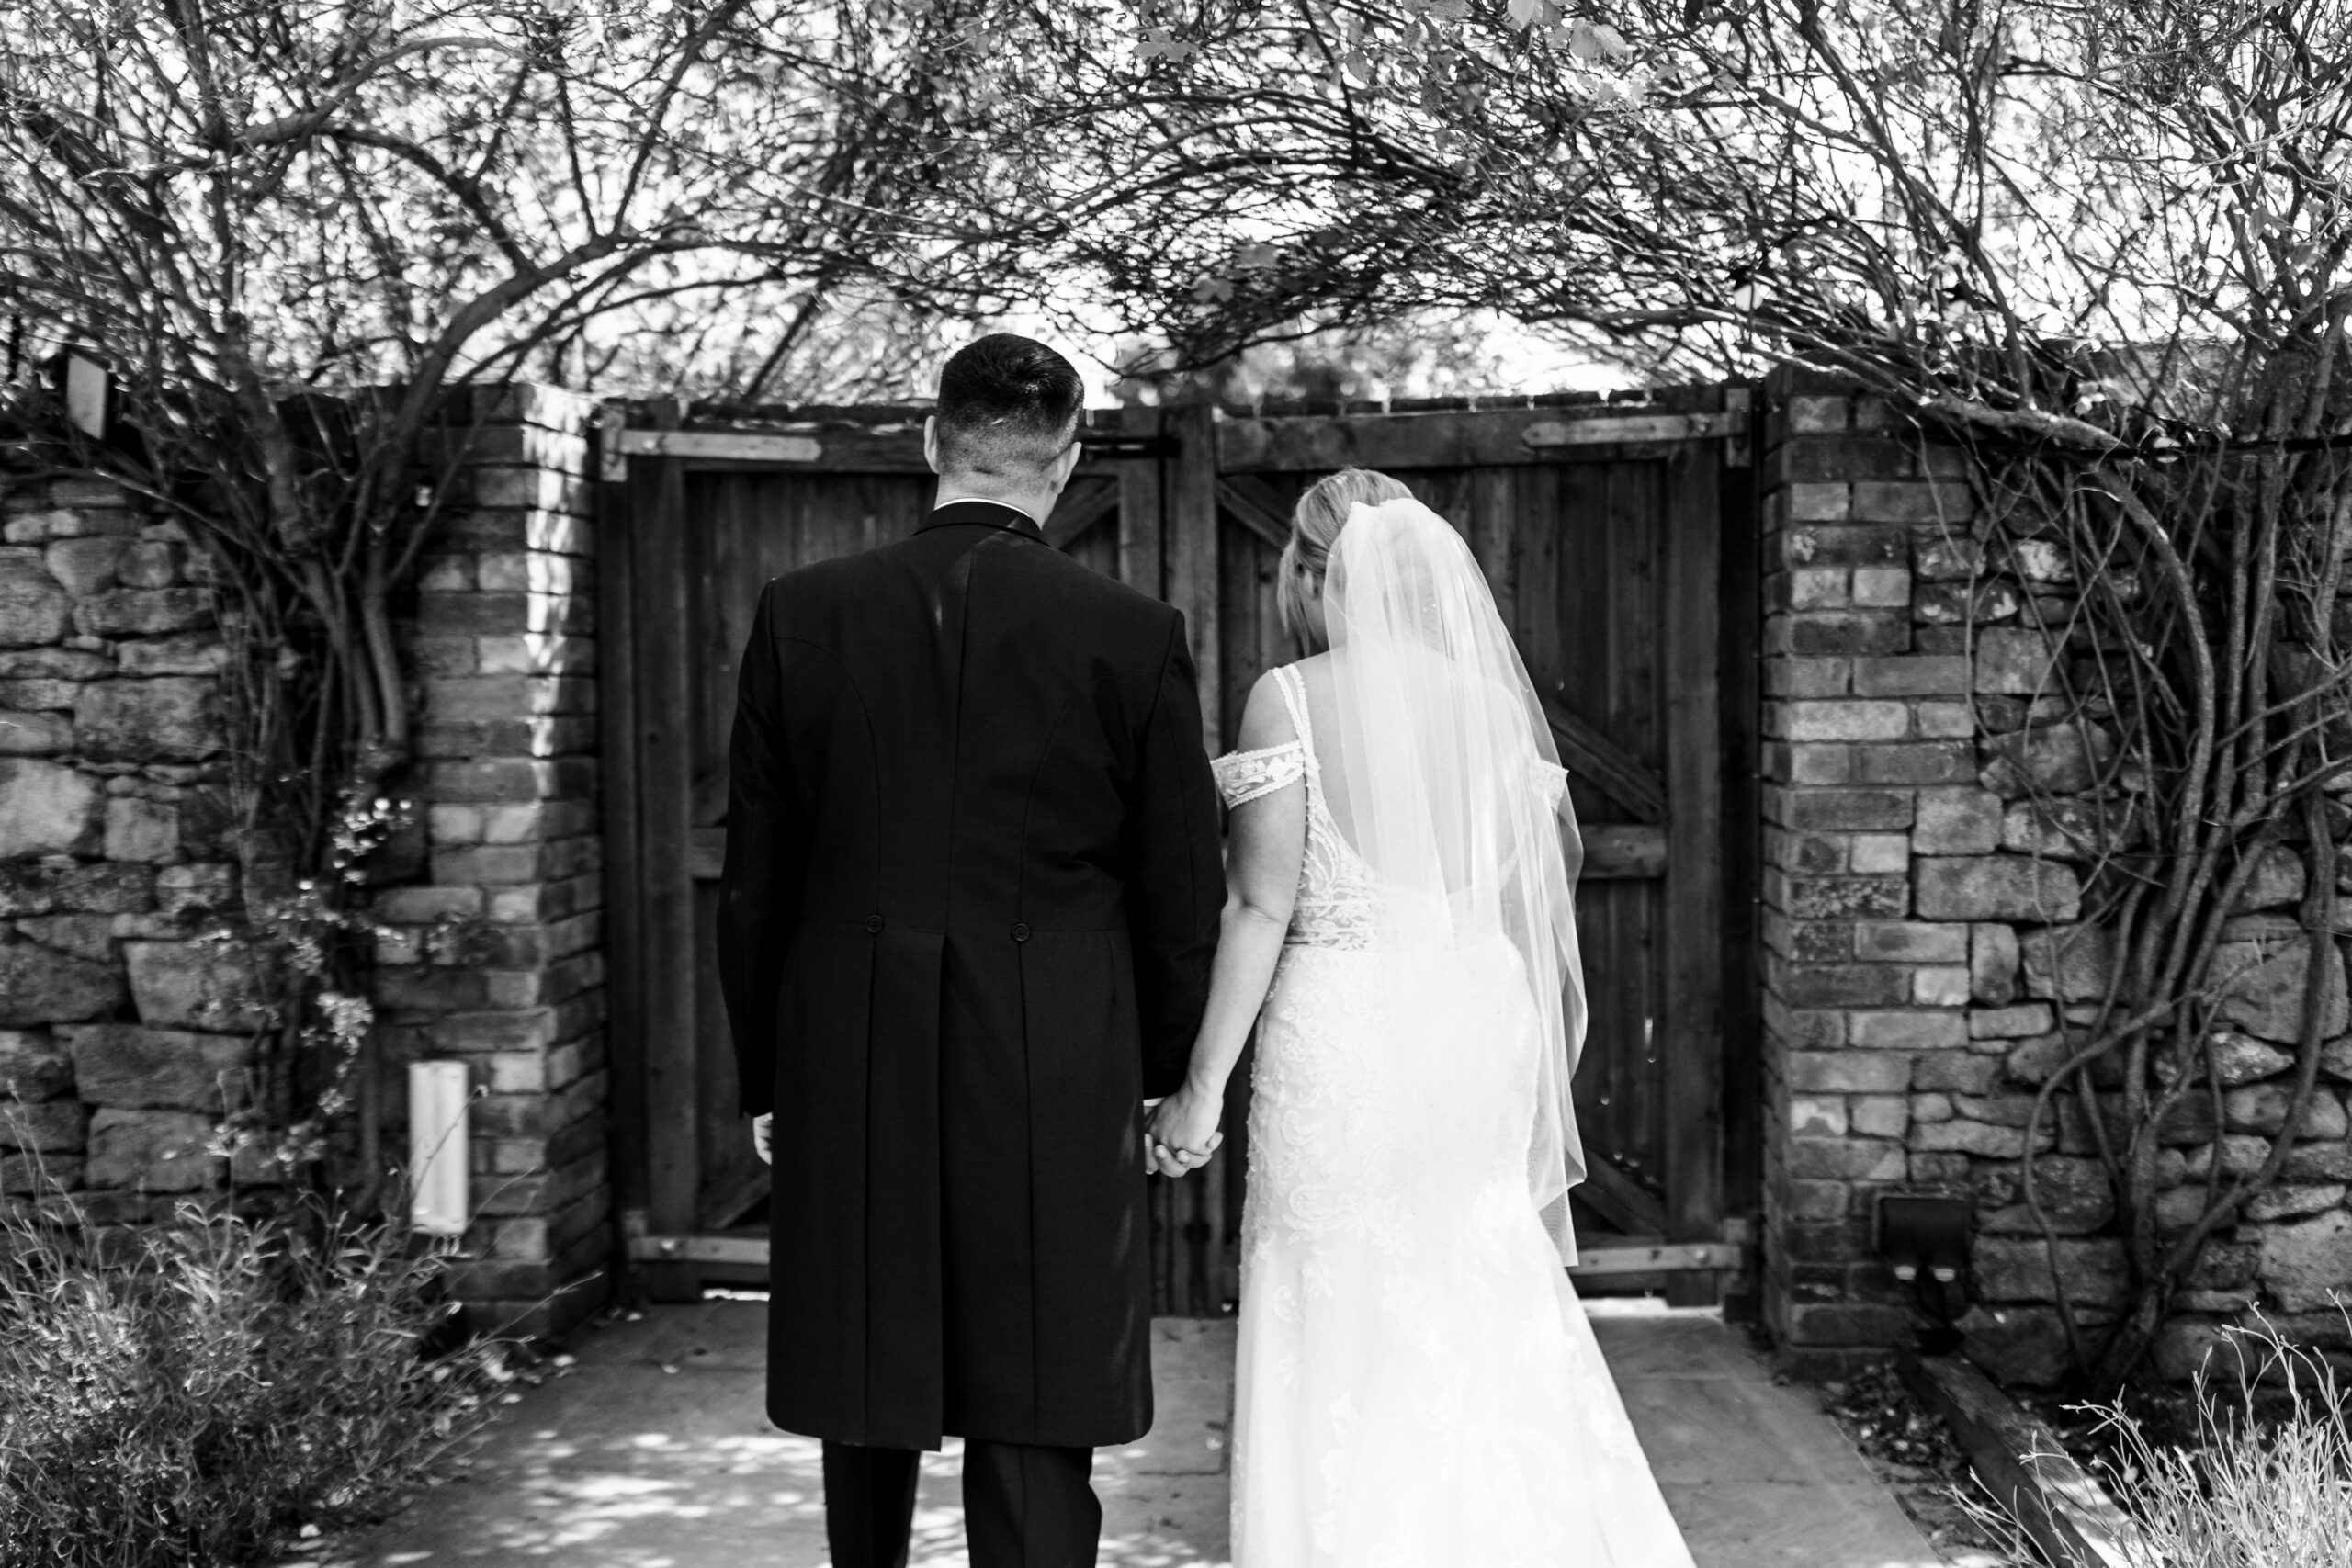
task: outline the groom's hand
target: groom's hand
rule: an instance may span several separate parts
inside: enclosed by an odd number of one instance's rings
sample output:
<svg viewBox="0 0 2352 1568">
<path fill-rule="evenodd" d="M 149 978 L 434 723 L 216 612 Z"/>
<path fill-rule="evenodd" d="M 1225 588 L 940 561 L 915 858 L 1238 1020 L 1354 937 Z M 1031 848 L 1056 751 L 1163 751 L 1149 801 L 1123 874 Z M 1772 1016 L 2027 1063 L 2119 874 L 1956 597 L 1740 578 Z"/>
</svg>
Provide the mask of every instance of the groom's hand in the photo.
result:
<svg viewBox="0 0 2352 1568">
<path fill-rule="evenodd" d="M 752 1131 L 755 1152 L 762 1163 L 772 1165 L 772 1134 L 773 1113 L 760 1115 L 752 1119 Z"/>
</svg>

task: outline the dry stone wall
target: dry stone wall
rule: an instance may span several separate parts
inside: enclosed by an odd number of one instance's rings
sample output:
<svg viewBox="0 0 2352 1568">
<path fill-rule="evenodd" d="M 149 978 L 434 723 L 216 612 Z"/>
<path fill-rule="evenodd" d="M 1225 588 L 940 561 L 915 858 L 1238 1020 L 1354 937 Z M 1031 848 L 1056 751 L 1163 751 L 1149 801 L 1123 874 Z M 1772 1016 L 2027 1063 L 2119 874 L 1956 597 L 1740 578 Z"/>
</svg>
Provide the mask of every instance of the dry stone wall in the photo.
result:
<svg viewBox="0 0 2352 1568">
<path fill-rule="evenodd" d="M 2113 961 L 2109 932 L 2085 920 L 2086 846 L 2118 802 L 2091 794 L 2103 736 L 2058 712 L 2045 626 L 2064 625 L 2073 592 L 2069 564 L 2051 542 L 2011 538 L 1991 551 L 1961 454 L 1924 444 L 1883 404 L 1827 383 L 1784 379 L 1772 396 L 1766 444 L 1765 818 L 1766 1314 L 1798 1361 L 1837 1368 L 1911 1339 L 1910 1295 L 1874 1253 L 1874 1200 L 1889 1191 L 1952 1193 L 1974 1203 L 1969 1351 L 2007 1380 L 2046 1383 L 2066 1368 L 2057 1285 L 2088 1325 L 2112 1319 L 2128 1280 L 2110 1187 L 2079 1116 L 2046 1117 L 2034 1149 L 2039 1195 L 2060 1234 L 2058 1273 L 2019 1190 L 2031 1099 L 2094 1018 Z M 2315 1344 L 2346 1339 L 2329 1292 L 2352 1290 L 2352 1151 L 2343 1091 L 2352 1074 L 2352 1040 L 2339 1039 L 2280 1185 L 2213 1241 L 2157 1343 L 2160 1370 L 2185 1376 L 2226 1325 L 2255 1310 Z M 2160 1224 L 2184 1226 L 2200 1212 L 2213 1163 L 2230 1174 L 2259 1164 L 2282 1123 L 2309 953 L 2295 916 L 2307 870 L 2295 852 L 2280 848 L 2260 870 L 2224 948 L 2223 1125 L 2216 1129 L 2200 1096 L 2183 1108 L 2162 1155 Z M 2319 959 L 2334 972 L 2328 1033 L 2346 1031 L 2341 957 L 2331 942 Z"/>
<path fill-rule="evenodd" d="M 246 942 L 228 799 L 220 672 L 226 660 L 214 596 L 182 532 L 103 482 L 0 477 L 0 1194 L 17 1201 L 66 1194 L 98 1225 L 150 1224 L 187 1198 L 225 1199 L 239 1185 L 270 1179 L 261 1161 L 233 1171 L 213 1152 L 220 1118 L 242 1091 L 266 989 Z M 593 536 L 587 515 L 587 405 L 562 393 L 520 387 L 473 409 L 470 463 L 401 630 L 419 701 L 418 764 L 394 789 L 422 802 L 419 881 L 379 894 L 378 1010 L 390 1154 L 401 1152 L 406 1061 L 456 1055 L 472 1069 L 472 1224 L 452 1281 L 477 1325 L 557 1332 L 597 1303 L 608 1246 L 593 687 Z"/>
</svg>

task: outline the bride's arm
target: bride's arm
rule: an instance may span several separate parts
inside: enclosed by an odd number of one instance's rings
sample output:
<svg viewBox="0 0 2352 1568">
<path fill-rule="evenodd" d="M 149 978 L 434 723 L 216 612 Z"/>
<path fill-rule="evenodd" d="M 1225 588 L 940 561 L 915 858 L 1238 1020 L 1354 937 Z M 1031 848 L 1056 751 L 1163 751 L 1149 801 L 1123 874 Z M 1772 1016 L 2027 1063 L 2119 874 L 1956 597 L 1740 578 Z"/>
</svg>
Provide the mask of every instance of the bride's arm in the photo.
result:
<svg viewBox="0 0 2352 1568">
<path fill-rule="evenodd" d="M 1162 1145 L 1205 1153 L 1217 1123 L 1226 1084 L 1245 1045 L 1279 961 L 1296 896 L 1306 840 L 1306 804 L 1304 782 L 1295 782 L 1237 806 L 1231 813 L 1227 851 L 1227 894 L 1205 1010 L 1182 1088 L 1162 1103 L 1152 1123 L 1152 1139 Z M 1281 745 L 1297 738 L 1271 674 L 1256 682 L 1246 707 L 1238 745 L 1245 752 Z"/>
</svg>

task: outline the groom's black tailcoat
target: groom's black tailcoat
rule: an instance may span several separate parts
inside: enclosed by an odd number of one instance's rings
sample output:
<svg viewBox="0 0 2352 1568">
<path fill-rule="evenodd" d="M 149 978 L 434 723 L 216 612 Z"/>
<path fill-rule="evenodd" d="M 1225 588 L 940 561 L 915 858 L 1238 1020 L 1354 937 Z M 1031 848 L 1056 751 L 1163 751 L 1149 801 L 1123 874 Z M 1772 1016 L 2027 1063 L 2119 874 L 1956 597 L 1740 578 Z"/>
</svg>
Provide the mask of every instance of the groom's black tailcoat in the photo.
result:
<svg viewBox="0 0 2352 1568">
<path fill-rule="evenodd" d="M 1090 570 L 1046 545 L 1024 515 L 988 502 L 943 506 L 909 540 L 795 571 L 768 584 L 741 666 L 718 953 L 747 1114 L 775 1111 L 768 1414 L 784 1429 L 860 1445 L 932 1449 L 945 1435 L 1080 1449 L 1132 1440 L 1149 1427 L 1148 1244 L 1139 1102 L 1179 1083 L 1204 1002 L 1223 892 L 1216 807 L 1182 615 Z"/>
</svg>

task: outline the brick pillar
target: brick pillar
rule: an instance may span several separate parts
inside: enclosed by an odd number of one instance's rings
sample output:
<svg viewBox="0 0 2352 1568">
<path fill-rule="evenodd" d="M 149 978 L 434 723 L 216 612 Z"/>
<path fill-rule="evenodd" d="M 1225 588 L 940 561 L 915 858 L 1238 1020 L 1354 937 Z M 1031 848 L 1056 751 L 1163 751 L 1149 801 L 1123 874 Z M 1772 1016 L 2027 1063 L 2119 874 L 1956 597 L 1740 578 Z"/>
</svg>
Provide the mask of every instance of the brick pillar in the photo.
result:
<svg viewBox="0 0 2352 1568">
<path fill-rule="evenodd" d="M 1906 1337 L 1904 1298 L 1869 1247 L 1872 1198 L 1883 1190 L 1967 1181 L 1969 1156 L 1945 1138 L 1921 1135 L 1951 1112 L 1950 1096 L 1986 1094 L 2001 1060 L 1969 1051 L 1973 963 L 1981 963 L 1970 921 L 1941 915 L 1914 897 L 1914 870 L 2000 829 L 1999 802 L 1979 787 L 1964 616 L 1937 612 L 1948 576 L 1966 574 L 1973 499 L 1955 455 L 1923 449 L 1883 406 L 1834 385 L 1783 376 L 1771 387 L 1764 479 L 1764 1073 L 1767 1096 L 1765 1314 L 1777 1337 L 1799 1362 L 1837 1368 Z"/>
<path fill-rule="evenodd" d="M 472 1073 L 471 1225 L 453 1283 L 476 1325 L 558 1334 L 602 1301 L 609 1237 L 595 745 L 589 403 L 568 394 L 526 385 L 487 397 L 456 507 L 424 562 L 408 647 L 422 687 L 416 793 L 425 805 L 429 881 L 380 896 L 377 915 L 388 928 L 378 979 L 393 1105 L 404 1102 L 406 1060 L 462 1057 Z"/>
</svg>

